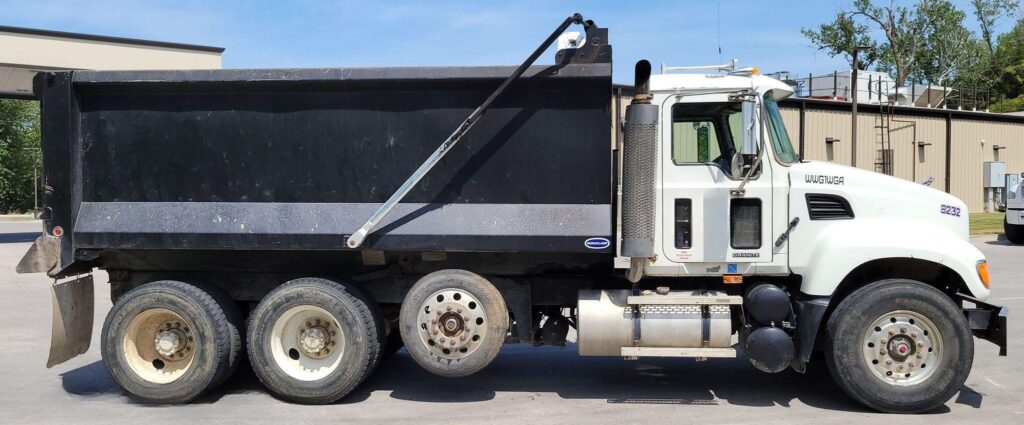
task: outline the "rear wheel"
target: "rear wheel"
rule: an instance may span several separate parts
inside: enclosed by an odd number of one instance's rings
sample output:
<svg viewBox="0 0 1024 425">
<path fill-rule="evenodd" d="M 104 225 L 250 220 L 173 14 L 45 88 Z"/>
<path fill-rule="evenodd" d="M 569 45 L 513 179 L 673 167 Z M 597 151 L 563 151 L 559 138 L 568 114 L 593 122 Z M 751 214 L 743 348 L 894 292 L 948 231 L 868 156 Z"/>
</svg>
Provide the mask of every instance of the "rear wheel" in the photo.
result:
<svg viewBox="0 0 1024 425">
<path fill-rule="evenodd" d="M 1024 225 L 1020 225 L 1010 224 L 1004 216 L 1004 233 L 1008 241 L 1016 244 L 1020 244 L 1024 243 Z"/>
<path fill-rule="evenodd" d="M 372 306 L 353 287 L 318 278 L 305 278 L 292 281 L 280 286 L 265 297 L 250 315 L 248 334 L 248 351 L 253 370 L 264 385 L 277 396 L 292 401 L 311 404 L 324 404 L 333 402 L 345 396 L 361 383 L 379 361 L 381 349 L 380 342 L 382 328 Z"/>
<path fill-rule="evenodd" d="M 458 377 L 467 376 L 481 370 L 493 361 L 503 344 L 509 328 L 509 317 L 505 303 L 499 291 L 488 281 L 479 275 L 463 270 L 443 270 L 423 276 L 408 292 L 401 308 L 400 321 L 401 336 L 407 350 L 416 362 L 432 373 L 447 377 Z"/>
<path fill-rule="evenodd" d="M 239 345 L 232 342 L 232 330 L 234 326 L 221 305 L 208 293 L 190 284 L 173 281 L 159 281 L 140 286 L 123 295 L 112 308 L 104 324 L 101 337 L 101 350 L 104 362 L 113 379 L 132 397 L 144 402 L 183 403 L 194 399 L 229 376 L 232 368 L 232 359 L 237 359 Z"/>
<path fill-rule="evenodd" d="M 842 301 L 827 324 L 826 360 L 835 380 L 851 397 L 876 410 L 898 413 L 915 413 L 930 410 L 942 405 L 960 390 L 970 372 L 973 360 L 973 337 L 961 310 L 947 295 L 932 287 L 920 282 L 902 279 L 890 279 L 873 283 L 857 290 Z"/>
</svg>

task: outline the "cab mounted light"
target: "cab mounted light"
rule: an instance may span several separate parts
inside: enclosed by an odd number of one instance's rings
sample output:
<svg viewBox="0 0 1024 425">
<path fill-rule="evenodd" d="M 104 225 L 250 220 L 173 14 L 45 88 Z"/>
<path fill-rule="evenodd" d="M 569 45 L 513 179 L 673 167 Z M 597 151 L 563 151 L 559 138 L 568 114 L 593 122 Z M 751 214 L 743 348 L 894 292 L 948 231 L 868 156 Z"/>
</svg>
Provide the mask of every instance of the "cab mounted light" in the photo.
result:
<svg viewBox="0 0 1024 425">
<path fill-rule="evenodd" d="M 990 288 L 990 279 L 987 265 L 987 261 L 983 259 L 977 261 L 976 266 L 977 272 L 983 284 L 986 288 Z"/>
</svg>

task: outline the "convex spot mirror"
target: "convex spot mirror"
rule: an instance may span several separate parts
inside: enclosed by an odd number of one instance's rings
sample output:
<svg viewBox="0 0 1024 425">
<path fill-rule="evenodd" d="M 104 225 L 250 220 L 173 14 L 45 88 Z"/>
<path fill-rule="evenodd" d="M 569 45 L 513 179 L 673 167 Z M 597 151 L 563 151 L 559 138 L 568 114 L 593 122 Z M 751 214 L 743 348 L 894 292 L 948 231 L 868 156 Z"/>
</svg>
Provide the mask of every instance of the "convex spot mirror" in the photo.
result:
<svg viewBox="0 0 1024 425">
<path fill-rule="evenodd" d="M 733 179 L 740 179 L 744 177 L 743 172 L 743 155 L 738 152 L 733 154 L 731 161 L 730 168 L 730 173 Z"/>
</svg>

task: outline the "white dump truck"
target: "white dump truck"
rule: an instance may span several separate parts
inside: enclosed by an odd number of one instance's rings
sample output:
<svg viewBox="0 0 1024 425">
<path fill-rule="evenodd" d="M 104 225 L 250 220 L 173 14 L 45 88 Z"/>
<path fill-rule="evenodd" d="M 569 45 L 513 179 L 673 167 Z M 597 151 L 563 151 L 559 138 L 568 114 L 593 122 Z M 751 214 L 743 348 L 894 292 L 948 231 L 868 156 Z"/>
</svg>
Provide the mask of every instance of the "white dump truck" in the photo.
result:
<svg viewBox="0 0 1024 425">
<path fill-rule="evenodd" d="M 959 199 L 935 189 L 864 170 L 802 159 L 795 153 L 778 108 L 793 89 L 748 67 L 668 68 L 654 76 L 647 61 L 637 63 L 633 98 L 619 126 L 607 30 L 573 14 L 519 67 L 492 67 L 269 70 L 50 72 L 37 77 L 34 88 L 41 101 L 45 194 L 44 231 L 17 268 L 22 272 L 45 272 L 61 282 L 54 286 L 55 329 L 50 365 L 84 352 L 90 345 L 94 268 L 108 271 L 114 303 L 100 333 L 102 358 L 113 379 L 132 397 L 146 402 L 187 403 L 227 379 L 245 356 L 262 383 L 278 398 L 301 403 L 331 403 L 345 396 L 377 368 L 381 358 L 403 347 L 421 367 L 443 377 L 469 379 L 493 360 L 505 343 L 565 345 L 571 327 L 577 330 L 576 348 L 584 356 L 714 358 L 745 356 L 757 370 L 774 373 L 822 360 L 849 396 L 881 412 L 922 412 L 943 404 L 959 390 L 970 372 L 977 337 L 994 342 L 1005 356 L 1007 310 L 985 303 L 990 285 L 985 257 L 968 240 L 967 208 Z M 529 66 L 561 36 L 554 65 Z M 584 32 L 561 34 L 576 23 Z"/>
</svg>

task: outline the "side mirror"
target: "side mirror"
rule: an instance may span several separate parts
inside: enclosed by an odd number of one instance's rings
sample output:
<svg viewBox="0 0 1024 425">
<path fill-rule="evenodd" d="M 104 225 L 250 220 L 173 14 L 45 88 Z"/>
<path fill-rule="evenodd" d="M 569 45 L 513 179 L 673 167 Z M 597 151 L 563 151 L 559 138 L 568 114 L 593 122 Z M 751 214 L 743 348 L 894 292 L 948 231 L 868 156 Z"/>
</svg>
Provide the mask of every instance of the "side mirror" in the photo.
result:
<svg viewBox="0 0 1024 425">
<path fill-rule="evenodd" d="M 730 172 L 733 179 L 739 179 L 743 177 L 743 155 L 737 151 L 732 157 L 730 165 Z"/>
<path fill-rule="evenodd" d="M 743 138 L 740 153 L 747 155 L 753 155 L 757 154 L 759 144 L 759 125 L 757 117 L 757 103 L 752 100 L 742 101 L 742 112 Z"/>
</svg>

